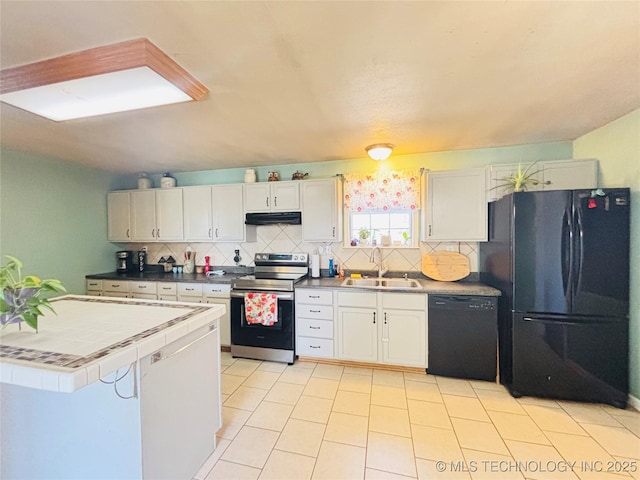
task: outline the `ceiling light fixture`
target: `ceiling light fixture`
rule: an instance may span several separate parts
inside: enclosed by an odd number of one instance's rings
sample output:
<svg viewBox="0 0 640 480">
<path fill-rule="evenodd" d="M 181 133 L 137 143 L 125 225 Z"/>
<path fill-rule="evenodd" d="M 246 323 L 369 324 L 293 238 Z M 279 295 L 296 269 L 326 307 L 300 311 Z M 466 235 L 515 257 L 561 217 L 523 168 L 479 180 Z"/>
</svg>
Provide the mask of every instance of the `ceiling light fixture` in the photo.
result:
<svg viewBox="0 0 640 480">
<path fill-rule="evenodd" d="M 99 47 L 21 66 L 0 70 L 0 101 L 56 121 L 73 119 L 201 99 L 209 90 L 201 83 L 146 38 L 142 38 Z"/>
<path fill-rule="evenodd" d="M 367 146 L 365 149 L 369 156 L 373 159 L 378 161 L 382 161 L 387 159 L 390 155 L 392 151 L 394 146 L 388 143 L 381 143 Z"/>
</svg>

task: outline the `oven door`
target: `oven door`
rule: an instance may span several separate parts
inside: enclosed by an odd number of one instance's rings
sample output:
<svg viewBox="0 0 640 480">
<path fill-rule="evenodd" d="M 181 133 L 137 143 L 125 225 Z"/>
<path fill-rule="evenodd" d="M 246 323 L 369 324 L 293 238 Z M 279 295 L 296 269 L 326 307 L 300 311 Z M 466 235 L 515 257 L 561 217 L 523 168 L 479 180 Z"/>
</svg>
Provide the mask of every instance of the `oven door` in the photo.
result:
<svg viewBox="0 0 640 480">
<path fill-rule="evenodd" d="M 232 291 L 230 303 L 231 331 L 231 345 L 252 346 L 257 347 L 290 350 L 294 351 L 294 292 L 256 291 Z M 257 294 L 267 293 L 276 295 L 277 305 L 277 322 L 269 326 L 258 323 L 248 323 L 245 308 L 245 295 L 250 293 Z"/>
</svg>

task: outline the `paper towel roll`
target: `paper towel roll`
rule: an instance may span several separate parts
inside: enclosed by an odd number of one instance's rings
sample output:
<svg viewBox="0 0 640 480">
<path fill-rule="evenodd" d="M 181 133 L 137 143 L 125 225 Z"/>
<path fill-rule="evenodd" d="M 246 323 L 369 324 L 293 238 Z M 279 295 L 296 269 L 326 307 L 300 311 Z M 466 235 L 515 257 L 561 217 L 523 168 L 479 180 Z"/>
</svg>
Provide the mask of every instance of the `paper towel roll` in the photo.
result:
<svg viewBox="0 0 640 480">
<path fill-rule="evenodd" d="M 318 254 L 313 254 L 311 257 L 311 276 L 314 278 L 319 278 L 320 276 L 320 259 Z"/>
</svg>

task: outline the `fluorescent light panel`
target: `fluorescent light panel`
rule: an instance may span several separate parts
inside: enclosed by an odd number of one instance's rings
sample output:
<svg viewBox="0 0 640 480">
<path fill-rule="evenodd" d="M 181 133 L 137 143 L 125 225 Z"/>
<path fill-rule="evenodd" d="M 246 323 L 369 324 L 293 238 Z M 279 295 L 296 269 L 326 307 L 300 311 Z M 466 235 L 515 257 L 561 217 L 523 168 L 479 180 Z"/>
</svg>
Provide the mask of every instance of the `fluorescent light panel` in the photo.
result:
<svg viewBox="0 0 640 480">
<path fill-rule="evenodd" d="M 2 71 L 1 101 L 55 121 L 68 120 L 201 99 L 208 92 L 206 88 L 171 59 L 145 38 L 109 46 L 97 48 L 20 67 L 16 67 Z"/>
</svg>

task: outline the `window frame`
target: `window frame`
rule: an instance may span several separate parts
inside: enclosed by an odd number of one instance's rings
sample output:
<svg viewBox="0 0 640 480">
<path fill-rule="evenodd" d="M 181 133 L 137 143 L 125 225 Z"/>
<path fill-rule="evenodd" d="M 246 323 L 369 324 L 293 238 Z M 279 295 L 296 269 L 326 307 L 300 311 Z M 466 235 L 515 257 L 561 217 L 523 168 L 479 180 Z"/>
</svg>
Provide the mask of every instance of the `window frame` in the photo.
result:
<svg viewBox="0 0 640 480">
<path fill-rule="evenodd" d="M 420 222 L 420 209 L 410 210 L 395 210 L 383 212 L 379 211 L 361 212 L 352 212 L 345 207 L 343 214 L 344 221 L 343 224 L 345 234 L 343 237 L 343 248 L 356 249 L 369 249 L 377 247 L 385 249 L 404 249 L 419 248 Z M 410 216 L 411 226 L 411 236 L 408 244 L 396 245 L 392 244 L 388 246 L 381 245 L 381 242 L 374 245 L 351 245 L 352 238 L 351 233 L 352 214 L 367 214 L 371 215 L 382 214 L 397 214 L 404 213 Z"/>
</svg>

